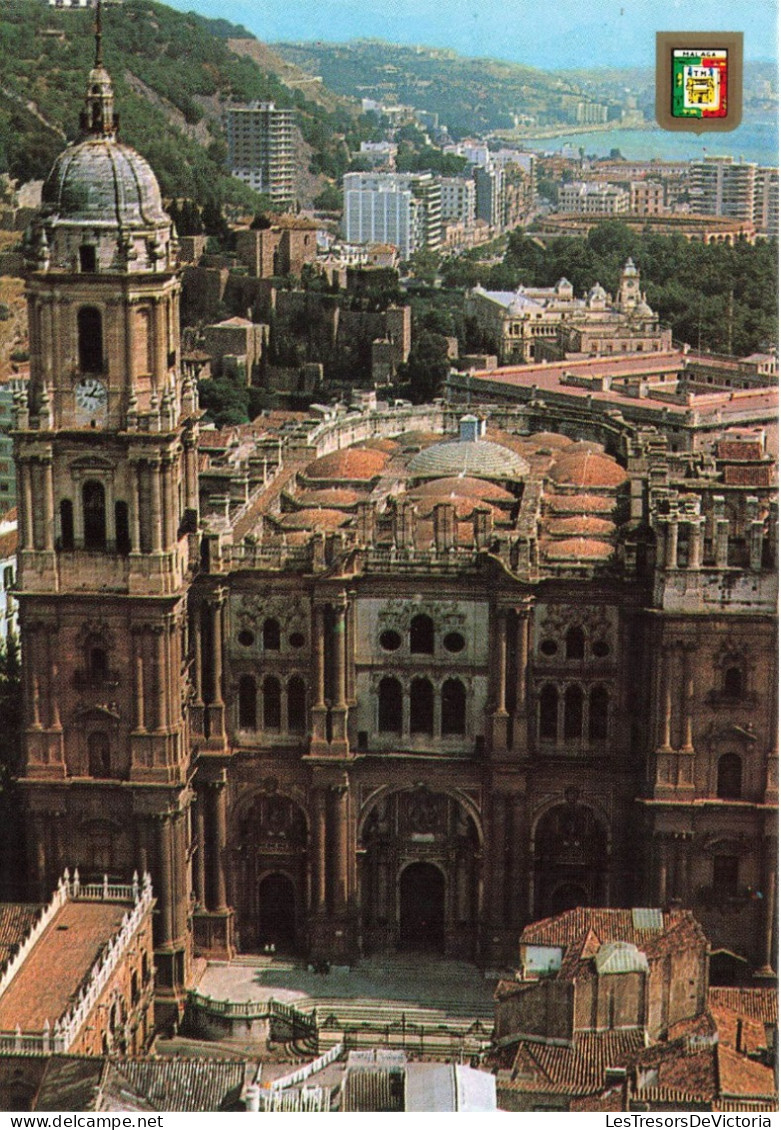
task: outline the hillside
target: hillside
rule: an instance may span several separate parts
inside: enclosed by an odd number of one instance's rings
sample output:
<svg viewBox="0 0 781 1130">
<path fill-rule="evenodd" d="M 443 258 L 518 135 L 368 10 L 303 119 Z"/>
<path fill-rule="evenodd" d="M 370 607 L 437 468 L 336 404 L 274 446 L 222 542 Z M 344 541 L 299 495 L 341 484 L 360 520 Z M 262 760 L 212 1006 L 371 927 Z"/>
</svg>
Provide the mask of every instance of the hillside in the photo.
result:
<svg viewBox="0 0 781 1130">
<path fill-rule="evenodd" d="M 453 133 L 464 134 L 512 128 L 516 117 L 532 115 L 541 126 L 567 120 L 568 111 L 583 96 L 581 85 L 566 76 L 550 74 L 527 66 L 489 59 L 461 57 L 452 50 L 410 47 L 365 40 L 348 44 L 312 43 L 285 43 L 272 45 L 281 56 L 312 74 L 320 75 L 325 85 L 337 93 L 401 104 L 436 113 Z"/>
<path fill-rule="evenodd" d="M 308 79 L 238 27 L 173 10 L 151 0 L 128 0 L 104 14 L 104 58 L 114 80 L 122 139 L 137 148 L 154 166 L 165 196 L 190 197 L 200 202 L 237 202 L 251 207 L 258 197 L 225 173 L 222 164 L 225 152 L 221 116 L 227 101 L 267 100 L 296 109 L 302 165 L 301 194 L 304 203 L 325 182 L 320 174 L 339 175 L 348 162 L 344 138 L 357 147 L 362 126 L 352 105 L 322 89 L 309 91 Z M 90 11 L 54 10 L 32 0 L 3 0 L 0 24 L 0 169 L 23 181 L 44 176 L 65 140 L 75 137 L 86 79 L 94 54 L 93 17 Z"/>
</svg>

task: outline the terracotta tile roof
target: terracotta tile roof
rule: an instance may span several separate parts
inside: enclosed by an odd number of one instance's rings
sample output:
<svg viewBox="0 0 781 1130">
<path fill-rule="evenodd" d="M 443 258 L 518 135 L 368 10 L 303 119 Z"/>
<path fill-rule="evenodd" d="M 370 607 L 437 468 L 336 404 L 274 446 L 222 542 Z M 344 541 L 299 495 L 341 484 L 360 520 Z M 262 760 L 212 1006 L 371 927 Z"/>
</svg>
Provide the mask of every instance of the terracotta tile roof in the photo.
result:
<svg viewBox="0 0 781 1130">
<path fill-rule="evenodd" d="M 423 500 L 417 503 L 417 511 L 420 517 L 427 518 L 432 516 L 436 505 L 443 503 L 449 503 L 455 507 L 457 518 L 463 520 L 470 518 L 477 507 L 486 508 L 492 513 L 495 519 L 507 519 L 507 514 L 488 504 L 481 499 L 467 497 L 450 492 L 444 491 L 440 494 L 430 495 Z M 414 499 L 414 495 L 409 496 Z"/>
<path fill-rule="evenodd" d="M 308 480 L 324 480 L 367 481 L 381 474 L 388 460 L 387 453 L 361 448 L 349 448 L 332 452 L 313 461 L 305 468 L 304 475 Z"/>
<path fill-rule="evenodd" d="M 775 1093 L 774 1071 L 772 1067 L 737 1051 L 720 1043 L 717 1047 L 719 1088 L 719 1093 L 724 1096 L 747 1098 L 768 1098 Z"/>
<path fill-rule="evenodd" d="M 515 502 L 515 497 L 512 493 L 496 483 L 468 476 L 450 476 L 432 480 L 415 487 L 409 497 L 420 498 L 444 495 L 451 493 L 466 497 L 495 502 Z"/>
<path fill-rule="evenodd" d="M 351 507 L 361 499 L 367 497 L 354 490 L 335 487 L 306 491 L 294 497 L 296 502 L 305 507 Z"/>
<path fill-rule="evenodd" d="M 35 921 L 41 914 L 43 907 L 38 904 L 24 904 L 6 903 L 0 905 L 0 968 L 3 967 L 29 933 Z"/>
<path fill-rule="evenodd" d="M 427 446 L 434 443 L 440 442 L 445 437 L 440 433 L 428 432 L 420 430 L 412 430 L 401 433 L 397 438 L 403 450 L 406 451 Z"/>
<path fill-rule="evenodd" d="M 101 1057 L 62 1056 L 52 1056 L 49 1060 L 35 1100 L 34 1109 L 41 1112 L 66 1110 L 77 1111 L 96 1110 L 100 1086 L 105 1073 L 106 1061 Z"/>
<path fill-rule="evenodd" d="M 712 1012 L 714 1008 L 731 1011 L 747 1018 L 754 1019 L 764 1024 L 774 1024 L 778 1022 L 778 990 L 774 988 L 755 988 L 711 987 L 708 991 L 708 1002 Z"/>
<path fill-rule="evenodd" d="M 104 946 L 119 928 L 128 907 L 122 903 L 84 902 L 69 901 L 64 904 L 42 935 L 0 999 L 0 1031 L 14 1031 L 18 1025 L 23 1031 L 41 1031 L 47 1018 L 52 1026 L 65 1012 Z"/>
<path fill-rule="evenodd" d="M 579 907 L 529 925 L 522 931 L 519 942 L 523 945 L 545 945 L 566 947 L 580 940 L 590 929 L 600 942 L 625 941 L 635 945 L 650 957 L 676 951 L 691 945 L 706 945 L 708 941 L 690 910 L 674 910 L 662 914 L 662 930 L 634 928 L 632 909 L 615 909 Z"/>
<path fill-rule="evenodd" d="M 393 454 L 401 449 L 400 441 L 388 438 L 378 437 L 363 441 L 360 445 L 361 448 L 383 452 L 387 454 Z"/>
<path fill-rule="evenodd" d="M 19 538 L 17 527 L 5 533 L 0 534 L 0 561 L 16 555 Z"/>
<path fill-rule="evenodd" d="M 546 497 L 549 509 L 557 514 L 597 513 L 602 514 L 612 513 L 615 509 L 616 501 L 614 497 L 586 494 L 567 494 L 559 492 Z"/>
<path fill-rule="evenodd" d="M 616 528 L 614 523 L 608 520 L 588 515 L 573 515 L 563 518 L 548 520 L 545 524 L 545 528 L 550 535 L 578 535 L 586 537 L 590 535 L 601 536 L 609 536 L 615 533 Z"/>
<path fill-rule="evenodd" d="M 324 530 L 331 530 L 342 526 L 350 520 L 348 515 L 342 510 L 320 507 L 313 507 L 300 510 L 283 515 L 279 524 L 285 530 L 317 529 Z"/>
<path fill-rule="evenodd" d="M 615 460 L 608 456 L 588 451 L 578 451 L 571 454 L 565 450 L 556 461 L 550 473 L 553 480 L 558 483 L 571 483 L 579 487 L 611 487 L 620 485 L 627 480 L 627 473 Z"/>
<path fill-rule="evenodd" d="M 247 1067 L 245 1060 L 190 1059 L 181 1057 L 172 1057 L 167 1059 L 142 1060 L 122 1059 L 112 1061 L 110 1068 L 114 1086 L 121 1081 L 147 1100 L 153 1109 L 160 1111 L 206 1112 L 235 1109 L 244 1083 Z"/>
<path fill-rule="evenodd" d="M 509 1090 L 574 1096 L 596 1092 L 604 1087 L 606 1070 L 611 1067 L 625 1067 L 643 1046 L 643 1033 L 635 1030 L 576 1034 L 571 1046 L 550 1045 L 528 1040 L 521 1041 L 517 1052 L 511 1080 L 505 1085 Z"/>
<path fill-rule="evenodd" d="M 571 447 L 574 441 L 567 437 L 558 433 L 548 432 L 538 432 L 533 434 L 526 439 L 526 443 L 533 444 L 536 449 L 542 449 L 559 450 Z"/>
<path fill-rule="evenodd" d="M 611 556 L 613 552 L 613 547 L 610 543 L 583 537 L 576 537 L 559 540 L 545 538 L 541 539 L 540 546 L 545 556 L 550 560 L 563 559 L 582 559 L 586 560 L 605 559 Z"/>
</svg>

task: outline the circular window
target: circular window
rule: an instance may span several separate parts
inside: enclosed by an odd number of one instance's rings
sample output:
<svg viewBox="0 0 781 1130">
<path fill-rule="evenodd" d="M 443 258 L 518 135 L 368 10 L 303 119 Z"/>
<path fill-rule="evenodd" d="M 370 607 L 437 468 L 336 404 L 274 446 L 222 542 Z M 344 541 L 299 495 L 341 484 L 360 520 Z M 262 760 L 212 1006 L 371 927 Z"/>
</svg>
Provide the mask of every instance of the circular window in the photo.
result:
<svg viewBox="0 0 781 1130">
<path fill-rule="evenodd" d="M 238 634 L 238 641 L 242 646 L 249 647 L 254 643 L 255 639 L 254 633 L 247 629 L 243 629 Z"/>
<path fill-rule="evenodd" d="M 540 644 L 540 651 L 547 656 L 552 656 L 556 654 L 558 649 L 558 646 L 556 641 L 552 639 L 544 639 Z"/>
<path fill-rule="evenodd" d="M 292 648 L 299 648 L 303 646 L 305 642 L 305 634 L 299 631 L 293 631 L 289 637 L 289 642 Z"/>
<path fill-rule="evenodd" d="M 598 640 L 593 643 L 592 648 L 592 652 L 595 657 L 602 658 L 607 656 L 610 652 L 610 648 L 607 642 L 603 640 Z"/>
<path fill-rule="evenodd" d="M 450 632 L 445 635 L 443 642 L 445 649 L 452 653 L 459 653 L 464 649 L 466 640 L 459 632 Z"/>
<path fill-rule="evenodd" d="M 388 629 L 382 632 L 379 638 L 380 646 L 387 651 L 395 651 L 400 647 L 402 641 L 401 636 L 397 631 Z"/>
</svg>

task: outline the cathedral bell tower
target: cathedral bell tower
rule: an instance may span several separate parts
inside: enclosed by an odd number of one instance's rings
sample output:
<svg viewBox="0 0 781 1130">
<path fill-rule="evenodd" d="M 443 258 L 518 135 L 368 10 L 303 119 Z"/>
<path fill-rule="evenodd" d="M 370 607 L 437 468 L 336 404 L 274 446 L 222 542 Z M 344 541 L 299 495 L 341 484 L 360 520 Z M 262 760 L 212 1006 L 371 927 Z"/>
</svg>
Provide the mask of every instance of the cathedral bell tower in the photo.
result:
<svg viewBox="0 0 781 1130">
<path fill-rule="evenodd" d="M 64 867 L 78 867 L 83 881 L 151 872 L 157 902 L 155 932 L 158 992 L 173 1007 L 190 977 L 190 744 L 186 721 L 187 592 L 190 574 L 190 532 L 197 528 L 197 393 L 181 375 L 179 328 L 180 285 L 174 233 L 151 168 L 139 154 L 118 140 L 111 79 L 103 64 L 100 13 L 97 9 L 95 64 L 89 75 L 79 138 L 58 157 L 43 187 L 42 208 L 26 234 L 30 367 L 29 393 L 18 398 L 15 417 L 15 455 L 20 497 L 19 595 L 25 717 L 23 787 L 30 896 L 47 899 Z"/>
</svg>

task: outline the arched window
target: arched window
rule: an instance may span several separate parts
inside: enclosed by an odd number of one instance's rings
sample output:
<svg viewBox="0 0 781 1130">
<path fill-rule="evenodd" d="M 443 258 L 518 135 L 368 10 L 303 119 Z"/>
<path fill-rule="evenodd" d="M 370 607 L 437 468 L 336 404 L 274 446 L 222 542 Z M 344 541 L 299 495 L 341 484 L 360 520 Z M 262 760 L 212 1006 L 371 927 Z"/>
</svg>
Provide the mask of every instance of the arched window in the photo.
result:
<svg viewBox="0 0 781 1130">
<path fill-rule="evenodd" d="M 105 492 L 103 484 L 97 481 L 91 480 L 84 483 L 82 490 L 84 529 L 84 540 L 85 548 L 89 550 L 105 549 L 106 543 L 106 519 Z"/>
<path fill-rule="evenodd" d="M 255 678 L 251 675 L 244 675 L 240 676 L 238 692 L 238 709 L 239 715 L 238 720 L 239 728 L 243 730 L 255 730 L 257 726 L 257 692 Z"/>
<path fill-rule="evenodd" d="M 432 618 L 424 614 L 418 614 L 412 618 L 410 626 L 410 652 L 418 654 L 434 654 L 434 624 Z"/>
<path fill-rule="evenodd" d="M 60 503 L 60 534 L 61 548 L 64 550 L 72 550 L 74 547 L 74 531 L 73 504 L 70 499 L 63 499 Z"/>
<path fill-rule="evenodd" d="M 103 372 L 103 348 L 102 317 L 100 311 L 93 307 L 83 307 L 78 311 L 77 318 L 78 346 L 79 367 L 82 372 Z"/>
<path fill-rule="evenodd" d="M 263 685 L 263 722 L 265 730 L 281 730 L 281 690 L 279 680 L 273 676 L 267 676 Z"/>
<path fill-rule="evenodd" d="M 583 715 L 583 692 L 579 686 L 570 686 L 565 690 L 564 701 L 564 738 L 569 740 L 580 739 L 582 735 Z"/>
<path fill-rule="evenodd" d="M 559 697 L 557 688 L 551 684 L 547 684 L 541 690 L 539 702 L 539 738 L 556 740 L 558 736 L 558 707 Z"/>
<path fill-rule="evenodd" d="M 280 650 L 280 627 L 279 623 L 276 619 L 270 618 L 264 621 L 263 628 L 263 645 L 265 650 Z"/>
<path fill-rule="evenodd" d="M 740 756 L 734 753 L 726 753 L 718 760 L 717 775 L 717 797 L 724 799 L 740 799 L 742 794 L 742 762 Z"/>
<path fill-rule="evenodd" d="M 88 749 L 89 769 L 90 777 L 103 778 L 111 776 L 111 762 L 109 736 L 105 731 L 95 731 L 88 736 Z"/>
<path fill-rule="evenodd" d="M 411 683 L 410 692 L 410 732 L 414 734 L 425 734 L 433 736 L 434 728 L 434 698 L 433 687 L 430 681 L 424 678 L 414 678 Z"/>
<path fill-rule="evenodd" d="M 605 740 L 608 736 L 608 717 L 609 695 L 605 687 L 598 686 L 592 689 L 589 702 L 589 739 L 593 741 Z"/>
<path fill-rule="evenodd" d="M 294 675 L 288 680 L 287 689 L 287 708 L 288 730 L 293 733 L 304 733 L 306 729 L 306 688 L 304 680 L 300 676 Z"/>
<path fill-rule="evenodd" d="M 734 896 L 738 894 L 739 876 L 739 856 L 716 855 L 713 862 L 713 886 L 716 893 L 725 896 Z"/>
<path fill-rule="evenodd" d="M 388 733 L 401 734 L 403 710 L 402 705 L 402 690 L 400 682 L 396 678 L 386 677 L 380 681 L 378 691 L 379 696 L 378 723 L 378 728 L 381 733 Z"/>
<path fill-rule="evenodd" d="M 738 666 L 729 666 L 724 670 L 723 681 L 723 693 L 725 697 L 736 698 L 740 698 L 743 693 L 743 677 L 741 668 Z"/>
<path fill-rule="evenodd" d="M 585 654 L 585 636 L 581 627 L 573 627 L 567 633 L 565 639 L 565 653 L 567 659 L 583 659 Z"/>
<path fill-rule="evenodd" d="M 463 735 L 466 731 L 466 693 L 464 685 L 457 679 L 447 679 L 442 686 L 441 705 L 441 714 L 442 722 L 441 731 L 443 736 L 452 735 Z"/>
</svg>

